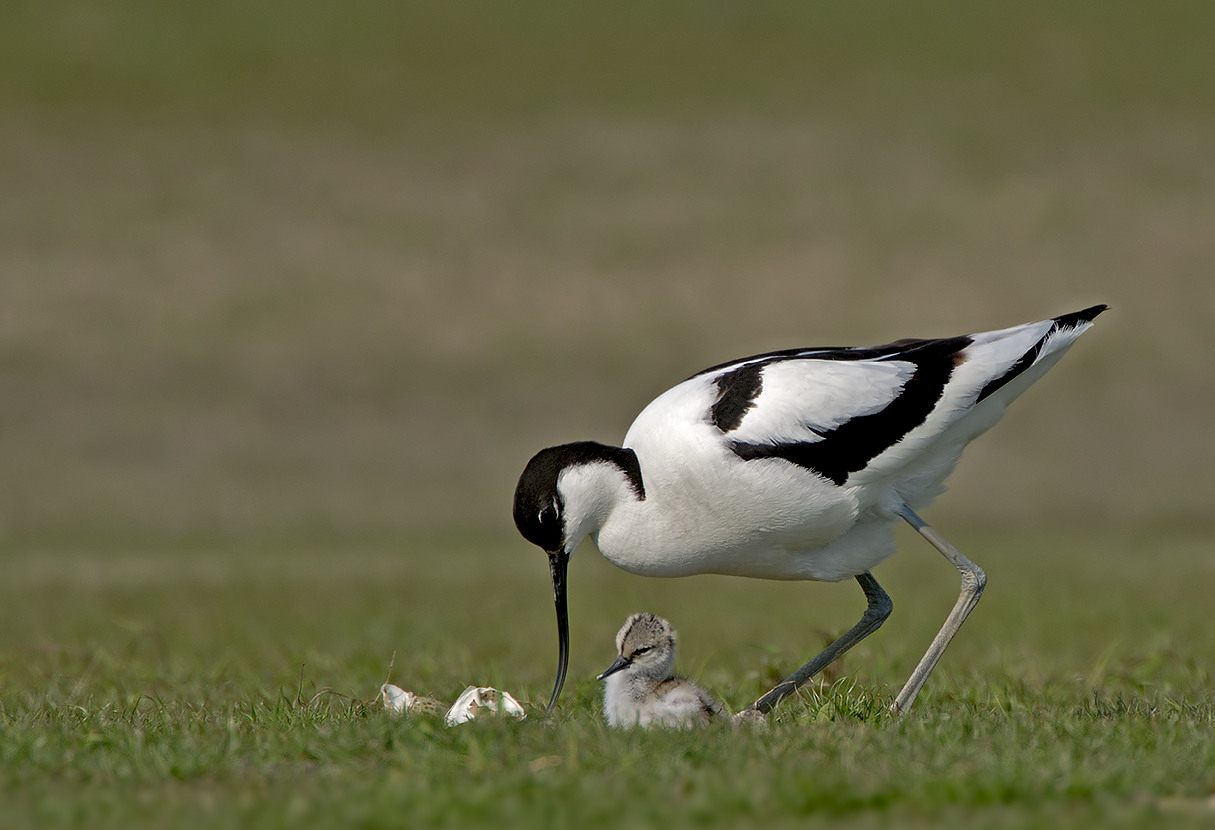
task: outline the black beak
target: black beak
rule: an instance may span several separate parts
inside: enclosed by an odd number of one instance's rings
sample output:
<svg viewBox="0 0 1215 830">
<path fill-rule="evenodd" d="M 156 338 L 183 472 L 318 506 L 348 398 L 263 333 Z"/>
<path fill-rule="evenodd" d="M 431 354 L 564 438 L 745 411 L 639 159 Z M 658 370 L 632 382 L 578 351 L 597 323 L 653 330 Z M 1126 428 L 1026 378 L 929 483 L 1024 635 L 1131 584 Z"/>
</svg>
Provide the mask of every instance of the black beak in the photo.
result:
<svg viewBox="0 0 1215 830">
<path fill-rule="evenodd" d="M 630 665 L 631 661 L 623 656 L 619 656 L 612 665 L 597 677 L 597 680 L 603 680 Z"/>
<path fill-rule="evenodd" d="M 555 685 L 545 713 L 551 713 L 562 690 L 567 672 L 569 656 L 569 635 L 566 578 L 569 556 L 563 551 L 557 551 L 549 554 L 550 569 L 553 583 L 555 605 L 557 618 L 559 651 L 558 656 L 558 667 Z"/>
</svg>

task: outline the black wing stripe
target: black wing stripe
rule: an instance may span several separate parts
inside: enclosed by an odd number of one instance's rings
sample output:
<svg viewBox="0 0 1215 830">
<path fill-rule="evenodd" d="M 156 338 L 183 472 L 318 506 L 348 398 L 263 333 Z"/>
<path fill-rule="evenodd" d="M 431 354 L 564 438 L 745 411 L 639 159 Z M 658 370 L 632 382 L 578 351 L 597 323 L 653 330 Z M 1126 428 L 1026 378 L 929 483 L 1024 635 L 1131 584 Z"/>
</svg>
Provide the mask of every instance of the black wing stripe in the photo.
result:
<svg viewBox="0 0 1215 830">
<path fill-rule="evenodd" d="M 747 412 L 755 405 L 755 400 L 762 389 L 762 371 L 769 362 L 759 362 L 744 365 L 732 371 L 720 375 L 715 381 L 719 391 L 718 399 L 710 409 L 710 417 L 713 424 L 723 432 L 729 432 L 738 428 Z"/>
<path fill-rule="evenodd" d="M 730 443 L 731 450 L 744 460 L 778 458 L 809 469 L 842 486 L 851 473 L 861 470 L 874 458 L 897 443 L 912 430 L 924 422 L 940 400 L 956 366 L 964 359 L 963 349 L 973 341 L 967 337 L 912 342 L 882 354 L 877 359 L 896 359 L 914 363 L 914 373 L 894 400 L 880 411 L 854 418 L 824 433 L 824 440 L 813 442 L 753 443 L 735 441 Z"/>
<path fill-rule="evenodd" d="M 754 406 L 763 386 L 763 372 L 766 367 L 777 363 L 807 359 L 831 361 L 852 361 L 892 359 L 944 341 L 938 340 L 907 339 L 876 347 L 830 347 L 793 349 L 757 355 L 704 370 L 693 377 L 727 369 L 714 380 L 719 395 L 710 409 L 710 422 L 724 433 L 737 429 L 748 411 Z"/>
<path fill-rule="evenodd" d="M 694 374 L 689 379 L 728 370 L 729 375 L 755 366 L 764 366 L 773 363 L 803 359 L 846 361 L 877 360 L 891 358 L 940 341 L 931 339 L 912 338 L 895 341 L 887 344 L 868 347 L 806 347 L 762 353 L 712 366 Z"/>
</svg>

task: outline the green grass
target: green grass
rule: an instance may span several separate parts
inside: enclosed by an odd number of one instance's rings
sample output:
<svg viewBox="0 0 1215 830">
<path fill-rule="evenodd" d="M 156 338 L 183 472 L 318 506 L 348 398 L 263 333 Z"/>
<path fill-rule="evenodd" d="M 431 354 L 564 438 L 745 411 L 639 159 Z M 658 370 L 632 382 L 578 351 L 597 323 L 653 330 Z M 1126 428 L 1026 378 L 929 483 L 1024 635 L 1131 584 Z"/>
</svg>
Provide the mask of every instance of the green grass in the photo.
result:
<svg viewBox="0 0 1215 830">
<path fill-rule="evenodd" d="M 554 719 L 542 717 L 556 649 L 542 558 L 512 543 L 470 538 L 456 546 L 417 542 L 397 551 L 219 550 L 140 555 L 10 557 L 1 630 L 26 633 L 23 647 L 3 657 L 0 817 L 6 826 L 178 824 L 486 826 L 567 826 L 571 823 L 696 826 L 791 825 L 807 818 L 850 827 L 990 823 L 1000 826 L 1128 826 L 1209 821 L 1215 784 L 1215 710 L 1208 662 L 1215 640 L 1202 615 L 1211 567 L 1203 540 L 993 534 L 963 530 L 953 535 L 990 570 L 991 588 L 907 718 L 893 719 L 886 708 L 951 603 L 956 578 L 935 553 L 905 533 L 902 553 L 879 571 L 897 606 L 888 626 L 846 657 L 830 682 L 786 703 L 768 728 L 717 727 L 690 733 L 612 731 L 601 718 L 595 673 L 611 662 L 613 633 L 625 614 L 644 607 L 669 615 L 682 631 L 681 665 L 737 710 L 859 612 L 862 598 L 854 585 L 776 585 L 732 579 L 644 580 L 618 573 L 584 548 L 572 573 L 574 657 L 570 686 Z M 480 721 L 448 729 L 436 717 L 392 717 L 373 701 L 390 668 L 396 684 L 451 701 L 467 683 L 492 684 L 519 696 L 531 713 L 525 722 Z"/>
<path fill-rule="evenodd" d="M 259 698 L 183 710 L 158 700 L 94 710 L 45 708 L 8 738 L 27 787 L 14 798 L 40 822 L 57 817 L 129 820 L 138 814 L 165 823 L 225 817 L 246 823 L 300 820 L 307 825 L 408 823 L 412 826 L 566 826 L 568 822 L 646 826 L 730 826 L 755 821 L 785 825 L 807 818 L 859 826 L 955 818 L 1013 824 L 1098 822 L 1105 826 L 1187 818 L 1186 810 L 1209 812 L 1207 782 L 1193 772 L 1196 764 L 1210 763 L 1211 707 L 1186 707 L 1169 700 L 1084 699 L 1071 692 L 1007 696 L 1007 708 L 955 701 L 954 712 L 897 724 L 876 715 L 871 702 L 832 688 L 822 709 L 758 731 L 717 728 L 693 734 L 611 733 L 583 707 L 557 723 L 479 723 L 452 730 L 421 719 L 399 721 L 356 703 Z"/>
<path fill-rule="evenodd" d="M 721 3 L 292 2 L 168 4 L 155 0 L 11 0 L 0 20 L 0 826 L 355 825 L 803 825 L 1182 826 L 1215 820 L 1209 606 L 1215 477 L 1210 356 L 1215 353 L 1215 85 L 1211 3 Z M 559 716 L 540 718 L 555 662 L 551 594 L 543 559 L 518 538 L 508 516 L 514 478 L 537 447 L 582 437 L 617 442 L 638 408 L 677 379 L 738 354 L 816 343 L 867 343 L 1009 325 L 1099 303 L 1112 305 L 1070 355 L 968 451 L 945 496 L 925 516 L 990 573 L 991 587 L 908 718 L 894 722 L 885 709 L 955 599 L 956 575 L 910 532 L 878 575 L 896 603 L 891 622 L 846 659 L 828 686 L 790 703 L 768 731 L 714 729 L 688 734 L 608 732 L 599 716 L 597 674 L 611 659 L 611 636 L 629 612 L 666 614 L 681 631 L 681 667 L 738 709 L 860 614 L 857 588 L 704 578 L 660 582 L 627 577 L 585 548 L 571 566 L 574 660 Z M 451 700 L 469 682 L 502 686 L 529 704 L 529 720 L 446 729 L 427 719 L 396 720 L 369 704 L 392 665 L 394 683 Z"/>
</svg>

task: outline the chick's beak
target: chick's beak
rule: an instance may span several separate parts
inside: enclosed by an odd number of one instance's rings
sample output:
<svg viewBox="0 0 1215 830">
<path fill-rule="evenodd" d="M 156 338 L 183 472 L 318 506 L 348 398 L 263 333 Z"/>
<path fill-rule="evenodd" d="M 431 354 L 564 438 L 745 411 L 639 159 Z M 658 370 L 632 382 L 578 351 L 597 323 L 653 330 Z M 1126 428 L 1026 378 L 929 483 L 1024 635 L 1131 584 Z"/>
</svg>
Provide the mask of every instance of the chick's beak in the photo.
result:
<svg viewBox="0 0 1215 830">
<path fill-rule="evenodd" d="M 597 677 L 597 680 L 603 680 L 630 665 L 631 661 L 623 656 L 619 656 L 612 665 Z"/>
</svg>

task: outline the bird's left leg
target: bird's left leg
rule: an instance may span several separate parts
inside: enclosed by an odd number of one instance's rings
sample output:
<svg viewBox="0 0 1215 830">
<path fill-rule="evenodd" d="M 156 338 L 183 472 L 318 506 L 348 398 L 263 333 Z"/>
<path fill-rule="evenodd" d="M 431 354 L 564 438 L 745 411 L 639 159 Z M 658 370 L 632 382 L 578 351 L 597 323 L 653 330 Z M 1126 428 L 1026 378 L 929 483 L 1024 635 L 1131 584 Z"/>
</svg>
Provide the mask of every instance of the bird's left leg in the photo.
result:
<svg viewBox="0 0 1215 830">
<path fill-rule="evenodd" d="M 892 612 L 892 603 L 889 597 L 868 571 L 855 576 L 868 599 L 868 606 L 860 621 L 832 643 L 818 655 L 736 716 L 745 719 L 755 711 L 764 716 L 812 677 L 882 625 Z"/>
<path fill-rule="evenodd" d="M 962 573 L 962 582 L 960 594 L 954 607 L 934 640 L 907 682 L 896 698 L 893 707 L 894 713 L 901 714 L 908 710 L 952 639 L 983 593 L 987 580 L 986 574 L 982 569 L 959 552 L 905 504 L 899 511 L 899 515 L 914 528 Z"/>
</svg>

